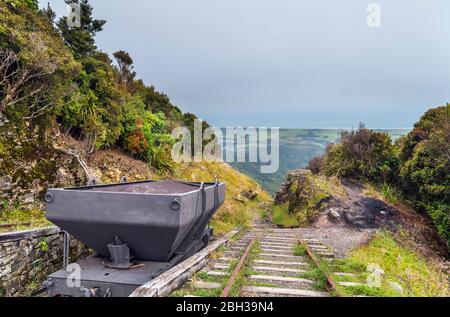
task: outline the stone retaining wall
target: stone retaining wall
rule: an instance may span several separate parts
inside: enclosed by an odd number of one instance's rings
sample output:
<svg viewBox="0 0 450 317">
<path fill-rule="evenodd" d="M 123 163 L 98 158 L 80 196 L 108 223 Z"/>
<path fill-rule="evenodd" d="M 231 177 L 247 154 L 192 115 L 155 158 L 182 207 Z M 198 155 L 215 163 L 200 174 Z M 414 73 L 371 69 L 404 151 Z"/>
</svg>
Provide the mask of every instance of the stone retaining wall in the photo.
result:
<svg viewBox="0 0 450 317">
<path fill-rule="evenodd" d="M 41 282 L 45 280 L 46 276 L 62 268 L 63 248 L 63 235 L 60 229 L 56 227 L 47 228 L 16 232 L 0 234 L 0 296 L 11 296 L 26 295 L 31 289 L 39 287 Z M 71 239 L 70 244 L 70 260 L 73 261 L 88 254 L 89 250 L 81 243 L 77 240 Z"/>
</svg>

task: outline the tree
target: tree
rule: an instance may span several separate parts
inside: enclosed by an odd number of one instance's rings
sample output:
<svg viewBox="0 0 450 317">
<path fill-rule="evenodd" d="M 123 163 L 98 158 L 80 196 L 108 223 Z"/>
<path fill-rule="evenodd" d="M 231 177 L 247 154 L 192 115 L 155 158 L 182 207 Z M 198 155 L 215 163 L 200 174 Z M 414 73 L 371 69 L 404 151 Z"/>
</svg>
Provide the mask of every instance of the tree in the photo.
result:
<svg viewBox="0 0 450 317">
<path fill-rule="evenodd" d="M 55 21 L 57 16 L 55 11 L 51 8 L 50 3 L 48 3 L 46 8 L 41 9 L 40 12 L 48 21 L 52 27 L 55 23 Z"/>
<path fill-rule="evenodd" d="M 398 160 L 395 147 L 392 143 L 388 134 L 374 131 L 366 128 L 362 123 L 357 131 L 346 131 L 342 132 L 339 144 L 333 144 L 328 146 L 321 165 L 322 172 L 327 175 L 334 175 L 348 177 L 365 178 L 377 182 L 385 182 L 396 175 L 398 168 Z"/>
<path fill-rule="evenodd" d="M 65 42 L 72 50 L 76 58 L 79 59 L 93 54 L 97 48 L 95 44 L 95 35 L 102 30 L 106 22 L 105 20 L 97 20 L 92 17 L 93 9 L 87 0 L 64 0 L 68 5 L 73 3 L 80 4 L 81 12 L 81 27 L 69 27 L 67 21 L 67 17 L 63 17 L 57 22 L 57 26 Z"/>
<path fill-rule="evenodd" d="M 89 152 L 99 149 L 105 146 L 113 145 L 117 140 L 122 130 L 121 120 L 122 116 L 122 98 L 121 93 L 118 89 L 113 68 L 107 54 L 100 52 L 96 52 L 95 54 L 82 60 L 83 70 L 77 79 L 78 87 L 77 91 L 67 99 L 67 103 L 61 112 L 61 121 L 68 132 L 74 128 L 81 129 L 81 136 L 87 141 L 86 145 Z"/>
<path fill-rule="evenodd" d="M 22 101 L 28 101 L 28 105 L 32 112 L 26 119 L 31 119 L 36 116 L 42 114 L 47 109 L 53 107 L 50 101 L 43 101 L 48 99 L 47 96 L 49 88 L 47 78 L 55 72 L 57 65 L 51 61 L 45 61 L 39 62 L 33 65 L 25 66 L 21 63 L 17 55 L 12 50 L 4 50 L 0 52 L 0 87 L 2 87 L 2 99 L 0 102 L 0 124 L 8 121 L 2 115 L 6 109 Z"/>
<path fill-rule="evenodd" d="M 400 148 L 401 168 L 400 173 L 403 189 L 419 208 L 426 211 L 433 220 L 440 234 L 450 245 L 450 215 L 449 211 L 450 199 L 450 104 L 427 111 L 409 134 L 404 139 L 400 140 Z"/>
<path fill-rule="evenodd" d="M 7 0 L 6 2 L 15 8 L 22 5 L 26 5 L 29 8 L 34 11 L 37 11 L 38 9 L 38 4 L 39 6 L 38 0 Z"/>
<path fill-rule="evenodd" d="M 128 85 L 129 84 L 133 81 L 136 75 L 136 74 L 133 70 L 133 60 L 129 54 L 129 53 L 126 52 L 122 50 L 114 53 L 113 55 L 115 58 L 117 62 L 119 69 L 120 76 L 119 77 L 119 83 Z"/>
<path fill-rule="evenodd" d="M 1 3 L 0 8 L 2 15 L 0 22 L 0 35 L 1 39 L 0 52 L 0 121 L 4 123 L 17 119 L 31 119 L 41 116 L 51 110 L 60 103 L 63 96 L 70 92 L 70 81 L 61 78 L 71 78 L 71 74 L 78 71 L 78 65 L 73 59 L 70 53 L 63 44 L 58 34 L 48 26 L 47 21 L 24 5 L 13 9 Z"/>
</svg>

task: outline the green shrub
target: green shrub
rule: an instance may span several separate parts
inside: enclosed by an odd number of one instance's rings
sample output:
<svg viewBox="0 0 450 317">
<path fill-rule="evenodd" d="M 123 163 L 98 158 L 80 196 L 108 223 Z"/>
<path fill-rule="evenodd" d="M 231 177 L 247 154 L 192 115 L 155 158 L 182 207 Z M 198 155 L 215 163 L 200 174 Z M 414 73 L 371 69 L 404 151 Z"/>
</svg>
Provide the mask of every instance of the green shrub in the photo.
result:
<svg viewBox="0 0 450 317">
<path fill-rule="evenodd" d="M 300 222 L 297 214 L 290 213 L 288 204 L 284 204 L 286 205 L 282 205 L 274 206 L 272 210 L 272 223 L 273 223 L 278 226 L 285 228 L 294 228 L 300 226 Z"/>
<path fill-rule="evenodd" d="M 307 249 L 306 244 L 299 243 L 295 245 L 293 249 L 293 255 L 296 256 L 305 256 L 307 253 Z"/>
<path fill-rule="evenodd" d="M 423 208 L 427 211 L 434 223 L 440 235 L 444 239 L 450 244 L 450 211 L 448 203 L 442 203 L 436 202 L 434 203 L 425 204 Z"/>
<path fill-rule="evenodd" d="M 6 2 L 14 8 L 24 5 L 31 9 L 31 10 L 36 11 L 38 10 L 39 2 L 38 0 L 6 0 Z"/>
<path fill-rule="evenodd" d="M 126 150 L 131 154 L 150 163 L 154 167 L 159 170 L 172 172 L 174 165 L 171 158 L 170 146 L 174 143 L 173 137 L 169 133 L 164 113 L 160 113 L 154 114 L 146 109 L 146 105 L 139 96 L 135 95 L 126 103 L 124 111 L 124 130 L 123 145 Z"/>
<path fill-rule="evenodd" d="M 414 128 L 406 137 L 399 141 L 400 147 L 401 168 L 400 173 L 402 181 L 402 187 L 405 192 L 421 210 L 426 210 L 434 222 L 442 237 L 444 237 L 450 243 L 450 227 L 449 220 L 450 198 L 450 106 L 450 104 L 427 111 Z"/>
<path fill-rule="evenodd" d="M 328 146 L 322 164 L 322 169 L 323 173 L 329 176 L 335 175 L 335 176 L 363 178 L 379 182 L 385 182 L 393 178 L 398 168 L 398 160 L 395 146 L 392 144 L 390 136 L 386 133 L 382 133 L 367 129 L 362 124 L 359 129 L 355 131 L 344 131 L 341 135 L 340 143 Z"/>
<path fill-rule="evenodd" d="M 164 146 L 161 145 L 156 147 L 151 148 L 151 150 L 149 154 L 149 160 L 150 164 L 158 170 L 158 171 L 172 173 L 174 170 L 175 165 L 172 159 L 171 154 L 171 150 L 170 145 L 169 147 L 168 144 Z"/>
<path fill-rule="evenodd" d="M 450 193 L 450 104 L 427 111 L 415 125 L 413 130 L 405 137 L 398 140 L 396 144 L 392 144 L 390 137 L 386 134 L 372 131 L 361 126 L 358 130 L 342 133 L 340 143 L 329 145 L 324 156 L 321 160 L 316 158 L 310 162 L 309 168 L 314 171 L 320 169 L 321 173 L 330 176 L 350 177 L 366 179 L 380 186 L 381 192 L 391 203 L 395 203 L 402 196 L 411 200 L 416 207 L 427 212 L 430 216 L 441 236 L 450 244 L 450 227 L 449 223 Z"/>
<path fill-rule="evenodd" d="M 115 144 L 119 138 L 122 131 L 122 97 L 115 79 L 116 79 L 110 60 L 104 53 L 96 53 L 95 55 L 82 59 L 83 70 L 76 80 L 78 84 L 78 89 L 68 98 L 66 104 L 61 111 L 61 120 L 67 131 L 73 131 L 78 128 L 81 132 L 81 137 L 87 141 L 89 150 L 98 149 Z"/>
<path fill-rule="evenodd" d="M 64 103 L 63 96 L 66 96 L 71 89 L 72 78 L 77 74 L 81 67 L 73 58 L 72 54 L 67 49 L 57 32 L 50 26 L 47 20 L 24 5 L 13 7 L 4 2 L 0 2 L 0 62 L 7 72 L 0 74 L 0 82 L 8 80 L 8 85 L 0 85 L 0 122 L 4 116 L 6 121 L 16 125 L 22 125 L 26 122 L 49 126 L 55 109 L 59 109 Z M 21 4 L 23 1 L 14 1 Z"/>
<path fill-rule="evenodd" d="M 323 157 L 319 156 L 318 157 L 314 157 L 314 158 L 310 160 L 306 167 L 306 169 L 310 170 L 313 174 L 318 174 L 322 171 L 323 167 Z"/>
</svg>

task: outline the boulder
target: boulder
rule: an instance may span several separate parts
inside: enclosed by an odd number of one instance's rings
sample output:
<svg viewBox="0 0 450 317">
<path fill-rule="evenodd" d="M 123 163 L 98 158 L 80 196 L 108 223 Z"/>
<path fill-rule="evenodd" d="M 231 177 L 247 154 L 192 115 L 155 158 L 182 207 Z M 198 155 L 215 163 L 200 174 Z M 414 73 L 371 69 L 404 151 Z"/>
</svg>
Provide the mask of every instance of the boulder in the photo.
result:
<svg viewBox="0 0 450 317">
<path fill-rule="evenodd" d="M 328 212 L 328 217 L 333 221 L 337 221 L 341 220 L 341 216 L 339 212 L 333 208 L 330 208 Z"/>
<path fill-rule="evenodd" d="M 257 198 L 258 194 L 254 191 L 251 189 L 247 190 L 245 190 L 241 192 L 241 195 L 249 200 L 253 200 Z"/>
<path fill-rule="evenodd" d="M 5 191 L 7 191 L 11 189 L 12 187 L 12 181 L 13 181 L 11 176 L 7 175 L 5 176 L 1 176 L 0 179 L 0 190 Z"/>
</svg>

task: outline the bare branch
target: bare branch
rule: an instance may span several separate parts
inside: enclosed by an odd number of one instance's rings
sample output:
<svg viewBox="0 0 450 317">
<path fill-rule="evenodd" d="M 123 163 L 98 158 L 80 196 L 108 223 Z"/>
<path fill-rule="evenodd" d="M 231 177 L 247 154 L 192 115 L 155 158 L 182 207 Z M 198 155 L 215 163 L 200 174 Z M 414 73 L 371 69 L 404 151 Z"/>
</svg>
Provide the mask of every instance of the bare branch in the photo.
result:
<svg viewBox="0 0 450 317">
<path fill-rule="evenodd" d="M 11 106 L 22 101 L 35 95 L 42 91 L 44 87 L 39 87 L 31 92 L 26 94 L 23 96 L 7 104 L 9 105 L 6 106 Z M 33 104 L 32 107 L 34 106 Z"/>
<path fill-rule="evenodd" d="M 36 118 L 45 114 L 52 110 L 54 105 L 53 103 L 50 103 L 40 108 L 34 112 L 29 116 L 22 118 L 25 120 L 30 120 Z"/>
<path fill-rule="evenodd" d="M 11 50 L 0 50 L 0 88 L 4 96 L 0 102 L 0 116 L 5 123 L 4 113 L 5 109 L 21 102 L 28 101 L 30 110 L 35 108 L 31 115 L 25 118 L 28 120 L 44 114 L 53 107 L 53 102 L 50 101 L 50 76 L 56 72 L 58 66 L 56 59 L 48 56 L 46 45 L 35 34 L 31 34 L 30 38 L 33 42 L 31 54 L 41 58 L 37 58 L 34 64 L 28 65 L 24 68 L 16 54 Z M 28 92 L 25 91 L 31 87 L 33 89 Z"/>
</svg>

